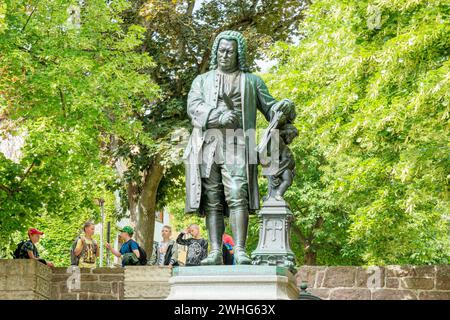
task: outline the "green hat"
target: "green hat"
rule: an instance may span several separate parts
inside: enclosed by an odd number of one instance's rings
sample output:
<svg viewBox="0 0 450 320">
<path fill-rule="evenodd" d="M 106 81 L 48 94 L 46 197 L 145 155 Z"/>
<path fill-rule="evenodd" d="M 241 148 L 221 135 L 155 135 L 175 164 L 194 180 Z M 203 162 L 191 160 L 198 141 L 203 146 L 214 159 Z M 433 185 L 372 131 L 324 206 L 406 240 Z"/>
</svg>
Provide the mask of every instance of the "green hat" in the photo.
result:
<svg viewBox="0 0 450 320">
<path fill-rule="evenodd" d="M 124 227 L 119 231 L 124 232 L 125 232 L 129 234 L 131 236 L 133 235 L 134 231 L 134 229 L 130 226 L 126 226 Z"/>
</svg>

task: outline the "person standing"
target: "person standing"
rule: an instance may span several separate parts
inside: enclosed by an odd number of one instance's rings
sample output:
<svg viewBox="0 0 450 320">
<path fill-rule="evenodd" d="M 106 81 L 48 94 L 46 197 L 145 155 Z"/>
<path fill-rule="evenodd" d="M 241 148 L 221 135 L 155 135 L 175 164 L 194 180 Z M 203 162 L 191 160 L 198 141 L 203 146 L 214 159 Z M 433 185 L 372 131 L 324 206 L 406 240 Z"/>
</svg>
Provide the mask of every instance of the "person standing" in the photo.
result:
<svg viewBox="0 0 450 320">
<path fill-rule="evenodd" d="M 208 241 L 202 238 L 201 239 L 199 226 L 196 224 L 192 224 L 181 232 L 178 236 L 176 241 L 178 244 L 187 246 L 186 262 L 186 266 L 196 266 L 200 265 L 202 260 L 206 258 L 208 253 Z M 187 239 L 183 239 L 184 236 L 189 234 L 193 237 Z"/>
<path fill-rule="evenodd" d="M 78 237 L 75 247 L 73 250 L 74 260 L 72 263 L 73 265 L 77 265 L 81 268 L 96 268 L 96 260 L 99 255 L 98 245 L 92 237 L 95 232 L 95 225 L 91 222 L 86 222 L 83 226 L 84 236 Z"/>
<path fill-rule="evenodd" d="M 40 238 L 44 233 L 34 228 L 30 228 L 28 231 L 29 240 L 23 242 L 20 247 L 17 258 L 20 259 L 33 259 L 38 261 L 50 267 L 54 267 L 53 263 L 40 258 L 38 250 L 36 245 L 40 240 Z"/>
<path fill-rule="evenodd" d="M 229 235 L 225 233 L 224 233 L 222 238 L 223 242 L 223 261 L 225 265 L 233 265 L 234 263 L 234 253 L 233 249 L 235 244 L 234 243 L 233 238 Z"/>
<path fill-rule="evenodd" d="M 160 242 L 154 242 L 152 255 L 148 265 L 170 266 L 168 268 L 178 265 L 178 245 L 174 240 L 170 239 L 172 234 L 172 230 L 170 226 L 166 225 L 162 227 L 161 233 L 163 240 Z"/>
<path fill-rule="evenodd" d="M 127 265 L 138 265 L 140 262 L 141 254 L 138 243 L 132 239 L 134 233 L 134 229 L 130 226 L 126 226 L 121 229 L 120 238 L 124 241 L 119 251 L 114 248 L 108 243 L 105 244 L 106 248 L 110 250 L 112 254 L 113 254 L 117 257 L 122 258 L 122 267 L 125 267 Z"/>
</svg>

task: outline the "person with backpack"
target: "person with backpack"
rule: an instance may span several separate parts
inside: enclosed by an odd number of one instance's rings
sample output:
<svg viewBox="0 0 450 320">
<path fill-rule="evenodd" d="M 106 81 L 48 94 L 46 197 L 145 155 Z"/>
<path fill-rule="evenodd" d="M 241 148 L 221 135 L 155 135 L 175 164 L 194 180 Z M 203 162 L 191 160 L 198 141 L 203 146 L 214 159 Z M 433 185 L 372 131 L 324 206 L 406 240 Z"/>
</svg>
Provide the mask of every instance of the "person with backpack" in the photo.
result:
<svg viewBox="0 0 450 320">
<path fill-rule="evenodd" d="M 161 233 L 163 240 L 160 242 L 154 242 L 153 248 L 153 252 L 149 262 L 149 265 L 169 266 L 170 270 L 173 266 L 178 266 L 178 246 L 175 241 L 170 239 L 172 231 L 172 227 L 165 225 L 162 229 Z"/>
<path fill-rule="evenodd" d="M 122 267 L 129 265 L 147 265 L 147 259 L 145 251 L 140 247 L 138 243 L 132 239 L 134 232 L 133 228 L 130 226 L 124 226 L 120 231 L 120 238 L 124 241 L 120 249 L 121 250 L 117 250 L 108 243 L 106 243 L 106 247 L 113 254 L 117 257 L 122 258 Z"/>
<path fill-rule="evenodd" d="M 98 245 L 92 237 L 95 232 L 95 227 L 94 223 L 90 222 L 86 222 L 83 226 L 84 236 L 79 236 L 74 242 L 72 246 L 71 255 L 71 264 L 77 266 L 81 268 L 96 268 L 96 260 L 99 255 Z"/>
<path fill-rule="evenodd" d="M 40 238 L 44 233 L 40 231 L 35 228 L 30 228 L 28 231 L 29 240 L 25 240 L 20 243 L 12 256 L 16 259 L 34 259 L 50 267 L 54 267 L 54 264 L 52 262 L 48 262 L 40 257 L 36 245 L 40 240 Z"/>
</svg>

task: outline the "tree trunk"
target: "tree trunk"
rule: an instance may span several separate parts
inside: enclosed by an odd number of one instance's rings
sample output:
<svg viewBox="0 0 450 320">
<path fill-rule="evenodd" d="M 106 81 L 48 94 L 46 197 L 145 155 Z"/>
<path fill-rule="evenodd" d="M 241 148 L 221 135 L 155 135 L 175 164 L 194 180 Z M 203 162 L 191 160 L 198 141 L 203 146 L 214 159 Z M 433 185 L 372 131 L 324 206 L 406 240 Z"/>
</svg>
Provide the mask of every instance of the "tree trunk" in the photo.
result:
<svg viewBox="0 0 450 320">
<path fill-rule="evenodd" d="M 301 243 L 304 249 L 303 265 L 316 265 L 317 263 L 316 258 L 317 254 L 315 249 L 313 248 L 311 244 L 314 238 L 312 236 L 308 237 L 305 237 L 305 236 L 300 228 L 294 223 L 291 227 L 292 231 L 298 236 Z"/>
<path fill-rule="evenodd" d="M 317 254 L 316 254 L 315 250 L 314 252 L 308 244 L 304 249 L 304 257 L 303 261 L 304 265 L 315 265 L 317 264 L 316 259 Z"/>
<path fill-rule="evenodd" d="M 132 182 L 128 184 L 128 192 L 130 215 L 131 221 L 135 228 L 135 233 L 134 238 L 146 252 L 149 259 L 152 252 L 155 222 L 156 201 L 156 197 L 159 184 L 163 176 L 164 168 L 159 162 L 159 156 L 157 156 L 154 163 L 152 165 L 144 174 L 143 180 L 144 180 L 141 192 L 139 192 L 136 183 Z"/>
</svg>

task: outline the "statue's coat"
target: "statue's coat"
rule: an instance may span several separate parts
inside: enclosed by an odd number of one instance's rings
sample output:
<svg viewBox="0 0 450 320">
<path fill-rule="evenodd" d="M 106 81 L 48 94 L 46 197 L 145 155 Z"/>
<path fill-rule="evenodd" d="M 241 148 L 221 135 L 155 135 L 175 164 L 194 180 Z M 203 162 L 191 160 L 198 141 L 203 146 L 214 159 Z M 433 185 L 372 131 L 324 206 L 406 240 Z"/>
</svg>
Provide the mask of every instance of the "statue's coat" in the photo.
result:
<svg viewBox="0 0 450 320">
<path fill-rule="evenodd" d="M 201 180 L 199 159 L 202 157 L 202 147 L 210 142 L 205 140 L 205 135 L 207 128 L 208 117 L 212 110 L 217 107 L 219 89 L 215 69 L 196 77 L 192 84 L 188 97 L 187 108 L 187 113 L 191 120 L 193 126 L 193 130 L 184 154 L 184 158 L 186 170 L 186 190 L 185 213 L 197 212 L 203 215 L 204 213 L 201 207 Z M 248 200 L 250 212 L 259 209 L 259 196 L 257 176 L 256 152 L 249 153 L 250 148 L 256 149 L 255 131 L 256 127 L 256 109 L 260 110 L 268 121 L 270 121 L 271 115 L 271 109 L 277 102 L 270 94 L 264 82 L 259 76 L 249 73 L 242 72 L 241 77 L 241 85 L 242 115 L 246 147 L 246 168 L 247 172 L 249 196 Z M 251 163 L 249 163 L 249 157 L 254 157 Z M 212 156 L 206 161 L 213 161 Z"/>
</svg>

